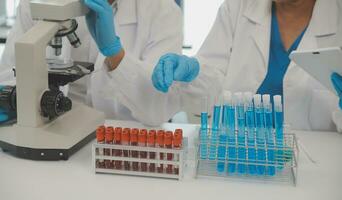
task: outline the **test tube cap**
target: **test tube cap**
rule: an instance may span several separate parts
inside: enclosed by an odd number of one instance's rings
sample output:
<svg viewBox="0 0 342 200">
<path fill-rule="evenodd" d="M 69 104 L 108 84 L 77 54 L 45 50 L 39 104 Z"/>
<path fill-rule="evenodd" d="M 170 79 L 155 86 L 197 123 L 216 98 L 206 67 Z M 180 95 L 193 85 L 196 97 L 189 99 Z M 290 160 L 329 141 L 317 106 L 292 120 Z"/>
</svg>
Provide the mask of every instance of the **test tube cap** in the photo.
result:
<svg viewBox="0 0 342 200">
<path fill-rule="evenodd" d="M 114 140 L 116 141 L 120 141 L 121 139 L 122 132 L 122 128 L 120 127 L 116 127 L 114 133 Z"/>
<path fill-rule="evenodd" d="M 147 143 L 151 145 L 155 144 L 156 130 L 150 130 L 148 133 L 147 139 Z"/>
<path fill-rule="evenodd" d="M 130 137 L 130 142 L 138 142 L 138 138 L 139 130 L 140 129 L 134 128 L 131 130 Z"/>
<path fill-rule="evenodd" d="M 173 135 L 172 131 L 166 131 L 164 137 L 164 141 L 165 145 L 172 145 Z"/>
<path fill-rule="evenodd" d="M 273 98 L 275 106 L 276 105 L 282 105 L 282 97 L 280 95 L 275 95 Z"/>
<path fill-rule="evenodd" d="M 165 131 L 163 130 L 159 130 L 157 133 L 156 141 L 158 145 L 164 145 L 164 137 Z"/>
<path fill-rule="evenodd" d="M 259 94 L 255 94 L 253 100 L 254 98 L 254 105 L 257 106 L 261 106 L 262 100 L 262 96 Z"/>
<path fill-rule="evenodd" d="M 112 141 L 113 141 L 114 133 L 114 128 L 112 127 L 107 127 L 106 130 L 105 135 L 105 139 L 107 142 Z"/>
<path fill-rule="evenodd" d="M 244 94 L 244 98 L 246 103 L 249 103 L 253 101 L 253 93 L 251 92 L 245 92 Z"/>
<path fill-rule="evenodd" d="M 174 146 L 176 147 L 180 147 L 182 144 L 183 137 L 181 133 L 176 131 L 174 135 L 173 142 Z"/>
<path fill-rule="evenodd" d="M 270 95 L 269 94 L 265 94 L 261 96 L 263 97 L 262 98 L 263 102 L 267 104 L 268 103 L 270 103 Z"/>
<path fill-rule="evenodd" d="M 129 128 L 124 128 L 122 134 L 121 140 L 125 142 L 129 142 L 130 140 L 130 133 L 131 129 Z"/>
<path fill-rule="evenodd" d="M 226 104 L 233 104 L 233 102 L 232 93 L 229 91 L 224 91 L 223 96 L 225 105 Z"/>
<path fill-rule="evenodd" d="M 146 143 L 147 137 L 147 130 L 145 129 L 141 129 L 138 136 L 138 142 L 141 143 Z"/>
<path fill-rule="evenodd" d="M 103 126 L 104 127 L 100 126 L 102 127 L 97 128 L 96 133 L 96 137 L 98 142 L 100 142 L 104 141 L 105 137 L 105 127 Z"/>
</svg>

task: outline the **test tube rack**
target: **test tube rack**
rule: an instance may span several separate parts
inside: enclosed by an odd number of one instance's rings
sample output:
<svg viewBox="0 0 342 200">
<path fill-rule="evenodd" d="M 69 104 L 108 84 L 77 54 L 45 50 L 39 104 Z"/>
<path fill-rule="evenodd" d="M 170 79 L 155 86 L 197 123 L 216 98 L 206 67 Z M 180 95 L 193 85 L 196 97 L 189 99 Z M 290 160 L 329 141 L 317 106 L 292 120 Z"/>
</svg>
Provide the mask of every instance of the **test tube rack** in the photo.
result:
<svg viewBox="0 0 342 200">
<path fill-rule="evenodd" d="M 213 141 L 211 137 L 211 130 L 208 130 L 206 139 L 200 139 L 199 135 L 196 159 L 197 160 L 196 167 L 196 178 L 209 178 L 230 179 L 250 182 L 283 183 L 292 184 L 296 186 L 298 174 L 298 165 L 299 151 L 296 136 L 293 134 L 288 132 L 284 133 L 283 146 L 282 148 L 276 147 L 270 147 L 258 148 L 257 146 L 249 147 L 247 141 L 243 147 L 236 142 L 234 143 L 230 143 L 220 144 L 217 139 Z M 256 152 L 260 151 L 264 151 L 266 155 L 271 151 L 276 152 L 280 152 L 275 157 L 274 162 L 269 162 L 268 157 L 264 160 L 252 159 L 254 160 L 248 159 L 248 153 L 250 149 L 254 149 Z M 237 156 L 233 159 L 228 155 L 230 147 L 234 149 L 238 155 L 238 148 L 244 148 L 246 155 L 246 159 L 241 160 Z M 219 147 L 226 149 L 226 155 L 225 159 L 218 159 L 217 152 Z M 251 166 L 258 168 L 264 169 L 264 173 L 260 174 L 252 173 L 249 172 Z M 223 172 L 219 172 L 217 168 L 219 164 L 225 167 Z M 240 166 L 244 167 L 245 171 L 241 174 L 238 170 L 239 165 Z M 203 156 L 203 151 L 207 153 L 207 156 Z M 272 169 L 272 174 L 269 174 L 269 169 Z"/>
<path fill-rule="evenodd" d="M 182 143 L 182 148 L 178 149 L 172 149 L 153 147 L 146 147 L 125 145 L 105 144 L 94 143 L 92 146 L 92 160 L 93 168 L 95 173 L 126 175 L 146 177 L 150 177 L 161 178 L 169 179 L 182 180 L 184 173 L 186 155 L 186 151 L 188 143 L 188 139 L 184 136 Z M 113 155 L 109 156 L 105 155 L 100 155 L 98 151 L 103 149 L 110 150 L 110 152 L 118 150 L 121 151 L 128 151 L 147 152 L 147 154 L 154 153 L 157 155 L 164 154 L 164 160 L 158 159 L 158 155 L 155 159 L 150 159 L 148 155 L 147 158 L 119 157 Z M 123 169 L 106 168 L 98 167 L 97 164 L 100 160 L 108 160 L 112 162 L 122 162 L 123 166 L 125 161 L 131 164 L 138 163 L 139 169 L 134 171 L 132 168 L 128 170 Z M 147 166 L 154 164 L 156 168 L 160 165 L 164 166 L 163 167 L 163 172 L 158 172 L 157 168 L 154 172 L 150 172 L 148 168 L 146 171 L 141 169 L 141 163 L 147 164 Z M 178 167 L 178 173 L 167 173 L 167 166 Z M 166 160 L 167 154 L 172 154 L 175 159 L 171 160 Z"/>
</svg>

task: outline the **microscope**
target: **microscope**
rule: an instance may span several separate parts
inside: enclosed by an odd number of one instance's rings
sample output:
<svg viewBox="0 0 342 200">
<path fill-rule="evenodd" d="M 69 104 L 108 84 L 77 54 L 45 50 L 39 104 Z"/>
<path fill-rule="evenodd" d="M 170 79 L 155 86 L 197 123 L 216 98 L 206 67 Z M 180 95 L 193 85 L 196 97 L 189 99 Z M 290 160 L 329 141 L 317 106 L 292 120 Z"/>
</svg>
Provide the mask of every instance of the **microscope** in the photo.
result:
<svg viewBox="0 0 342 200">
<path fill-rule="evenodd" d="M 73 102 L 59 90 L 59 86 L 67 84 L 78 79 L 94 70 L 94 65 L 90 65 L 86 63 L 75 63 L 75 66 L 81 66 L 76 69 L 83 69 L 88 72 L 81 75 L 72 75 L 72 73 L 50 73 L 48 69 L 46 54 L 46 48 L 49 44 L 54 50 L 56 55 L 60 55 L 62 47 L 62 37 L 66 37 L 72 46 L 76 48 L 82 44 L 76 33 L 77 25 L 75 18 L 83 16 L 89 11 L 85 5 L 83 5 L 82 0 L 30 0 L 30 6 L 33 19 L 39 20 L 35 25 L 17 41 L 15 45 L 16 73 L 16 87 L 4 87 L 0 96 L 1 102 L 8 102 L 7 108 L 16 111 L 16 124 L 0 127 L 0 146 L 4 151 L 21 158 L 36 160 L 67 160 L 74 153 L 90 141 L 95 138 L 95 129 L 104 123 L 104 114 L 81 103 Z"/>
</svg>

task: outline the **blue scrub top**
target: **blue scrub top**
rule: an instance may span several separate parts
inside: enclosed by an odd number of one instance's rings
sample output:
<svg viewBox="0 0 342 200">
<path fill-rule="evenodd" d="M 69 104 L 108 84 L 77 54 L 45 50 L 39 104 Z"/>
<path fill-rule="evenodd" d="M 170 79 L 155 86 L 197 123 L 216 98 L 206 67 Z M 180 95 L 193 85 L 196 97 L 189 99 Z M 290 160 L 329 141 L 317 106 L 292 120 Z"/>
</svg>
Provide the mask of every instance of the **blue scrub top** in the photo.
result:
<svg viewBox="0 0 342 200">
<path fill-rule="evenodd" d="M 298 37 L 292 45 L 288 51 L 284 48 L 282 41 L 277 18 L 275 10 L 275 6 L 273 3 L 272 10 L 271 39 L 270 48 L 269 61 L 268 70 L 265 78 L 263 82 L 257 91 L 258 94 L 270 94 L 271 96 L 278 95 L 283 95 L 283 80 L 286 72 L 291 61 L 289 57 L 290 53 L 298 48 L 299 45 L 306 30 L 306 27 L 304 30 Z"/>
</svg>

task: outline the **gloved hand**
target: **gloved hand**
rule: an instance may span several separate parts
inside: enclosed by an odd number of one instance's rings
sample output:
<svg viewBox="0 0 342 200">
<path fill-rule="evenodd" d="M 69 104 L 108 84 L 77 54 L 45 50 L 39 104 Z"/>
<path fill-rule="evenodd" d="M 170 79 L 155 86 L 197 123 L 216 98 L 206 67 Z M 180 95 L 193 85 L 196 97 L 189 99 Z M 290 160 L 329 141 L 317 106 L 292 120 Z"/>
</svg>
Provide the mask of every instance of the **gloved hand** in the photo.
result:
<svg viewBox="0 0 342 200">
<path fill-rule="evenodd" d="M 173 81 L 190 82 L 194 80 L 198 76 L 200 68 L 199 63 L 197 59 L 175 54 L 170 53 L 165 55 L 161 57 L 158 63 L 154 69 L 152 76 L 152 81 L 155 88 L 160 91 L 166 93 L 171 85 L 172 85 Z"/>
<path fill-rule="evenodd" d="M 336 73 L 333 73 L 331 76 L 331 80 L 335 88 L 340 99 L 339 104 L 339 105 L 342 110 L 342 76 Z"/>
<path fill-rule="evenodd" d="M 8 115 L 6 111 L 4 109 L 0 108 L 0 123 L 5 122 L 9 119 Z"/>
<path fill-rule="evenodd" d="M 121 51 L 122 47 L 120 40 L 120 38 L 116 35 L 114 23 L 113 9 L 107 1 L 108 0 L 84 0 L 85 5 L 91 10 L 86 16 L 86 21 L 88 28 L 100 51 L 104 56 L 108 57 L 116 55 Z"/>
</svg>

